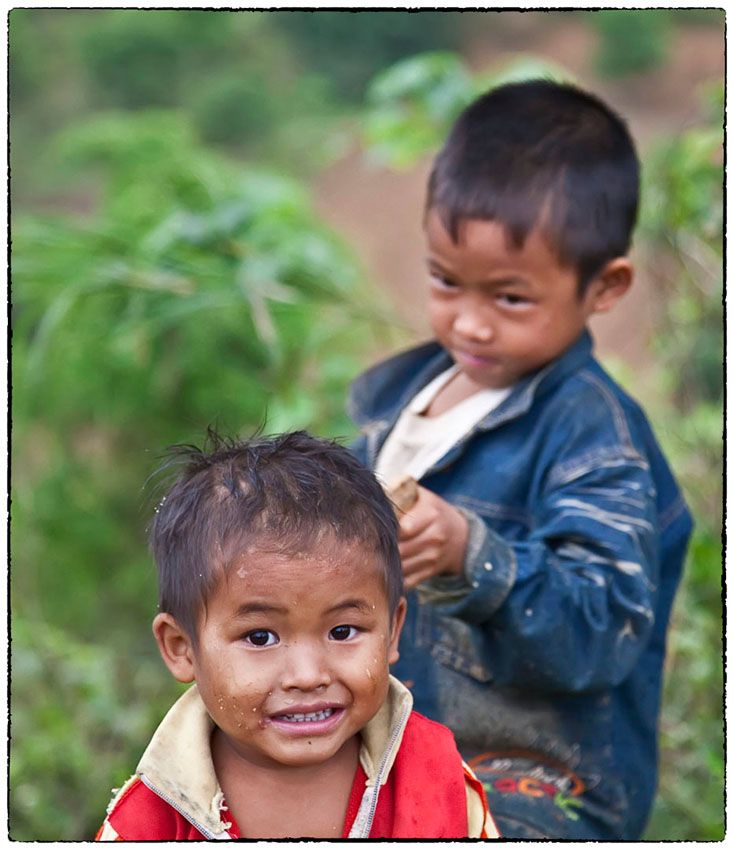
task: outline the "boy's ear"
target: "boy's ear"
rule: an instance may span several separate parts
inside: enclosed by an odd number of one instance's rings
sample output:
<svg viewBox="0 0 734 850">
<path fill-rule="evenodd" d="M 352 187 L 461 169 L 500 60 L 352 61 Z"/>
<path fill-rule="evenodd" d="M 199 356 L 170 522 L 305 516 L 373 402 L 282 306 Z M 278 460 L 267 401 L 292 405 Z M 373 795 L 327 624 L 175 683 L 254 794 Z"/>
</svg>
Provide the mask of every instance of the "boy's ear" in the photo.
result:
<svg viewBox="0 0 734 850">
<path fill-rule="evenodd" d="M 632 283 L 634 275 L 634 268 L 630 260 L 626 257 L 618 257 L 609 261 L 595 277 L 589 287 L 591 313 L 600 313 L 609 311 L 625 295 Z"/>
<path fill-rule="evenodd" d="M 393 617 L 388 649 L 388 664 L 394 664 L 399 659 L 398 645 L 399 639 L 405 619 L 407 608 L 407 602 L 405 597 L 401 597 Z"/>
<path fill-rule="evenodd" d="M 162 659 L 175 679 L 186 684 L 195 680 L 194 661 L 194 656 L 190 638 L 169 613 L 159 613 L 154 619 L 152 628 Z"/>
</svg>

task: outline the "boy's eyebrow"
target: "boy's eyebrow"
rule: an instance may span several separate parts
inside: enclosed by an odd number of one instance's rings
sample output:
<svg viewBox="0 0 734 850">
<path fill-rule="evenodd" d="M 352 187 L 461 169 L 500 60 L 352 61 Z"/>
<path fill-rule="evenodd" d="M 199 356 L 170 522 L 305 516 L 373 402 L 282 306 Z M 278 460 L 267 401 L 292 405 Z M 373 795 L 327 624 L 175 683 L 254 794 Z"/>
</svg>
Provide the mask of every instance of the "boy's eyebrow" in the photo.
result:
<svg viewBox="0 0 734 850">
<path fill-rule="evenodd" d="M 448 270 L 443 267 L 440 263 L 431 257 L 427 257 L 425 260 L 427 267 L 435 269 L 442 273 L 449 274 Z"/>
<path fill-rule="evenodd" d="M 251 614 L 268 613 L 274 613 L 287 614 L 287 608 L 265 602 L 256 602 L 244 603 L 239 606 L 235 613 L 235 617 L 243 617 Z"/>
<path fill-rule="evenodd" d="M 365 601 L 357 598 L 347 599 L 332 606 L 325 612 L 328 614 L 337 612 L 342 610 L 355 609 L 363 613 L 371 613 L 372 609 L 372 606 L 367 604 Z"/>
<path fill-rule="evenodd" d="M 500 285 L 513 285 L 528 288 L 532 287 L 531 283 L 523 277 L 519 276 L 508 276 L 508 277 L 485 281 L 486 284 L 495 286 Z M 425 261 L 430 271 L 436 271 L 450 279 L 454 277 L 453 273 L 447 270 L 438 262 L 429 256 Z"/>
<path fill-rule="evenodd" d="M 288 614 L 288 608 L 266 602 L 255 601 L 241 604 L 235 613 L 235 618 L 244 617 L 253 614 L 269 613 Z M 356 598 L 350 598 L 336 604 L 327 609 L 325 613 L 330 614 L 341 610 L 354 609 L 364 613 L 370 613 L 373 607 L 363 600 Z"/>
</svg>

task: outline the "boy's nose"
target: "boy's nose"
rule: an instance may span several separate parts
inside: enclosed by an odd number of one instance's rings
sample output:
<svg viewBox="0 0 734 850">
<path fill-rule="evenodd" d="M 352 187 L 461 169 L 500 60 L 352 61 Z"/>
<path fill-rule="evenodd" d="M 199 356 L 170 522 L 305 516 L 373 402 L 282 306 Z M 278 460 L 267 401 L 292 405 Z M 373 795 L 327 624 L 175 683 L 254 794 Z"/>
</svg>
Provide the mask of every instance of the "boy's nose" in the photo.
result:
<svg viewBox="0 0 734 850">
<path fill-rule="evenodd" d="M 281 686 L 284 690 L 295 689 L 303 691 L 310 691 L 327 686 L 331 683 L 331 675 L 323 652 L 306 642 L 295 642 L 290 645 L 286 654 L 286 661 L 282 676 Z"/>
<path fill-rule="evenodd" d="M 492 338 L 494 334 L 491 324 L 485 316 L 479 311 L 475 309 L 467 309 L 459 312 L 456 317 L 454 323 L 454 330 L 456 334 L 465 339 L 478 342 L 489 342 Z"/>
</svg>

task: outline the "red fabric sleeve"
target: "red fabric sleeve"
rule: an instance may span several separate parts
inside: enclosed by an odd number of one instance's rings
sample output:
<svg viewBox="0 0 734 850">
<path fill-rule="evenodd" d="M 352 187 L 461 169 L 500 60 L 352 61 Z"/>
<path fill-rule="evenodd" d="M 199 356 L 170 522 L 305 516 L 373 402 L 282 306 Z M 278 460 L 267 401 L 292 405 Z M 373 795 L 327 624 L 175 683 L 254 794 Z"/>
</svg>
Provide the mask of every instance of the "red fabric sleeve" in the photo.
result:
<svg viewBox="0 0 734 850">
<path fill-rule="evenodd" d="M 130 785 L 117 802 L 108 816 L 107 820 L 123 841 L 146 840 L 203 840 L 204 836 L 199 832 L 180 814 L 146 786 L 138 779 Z"/>
</svg>

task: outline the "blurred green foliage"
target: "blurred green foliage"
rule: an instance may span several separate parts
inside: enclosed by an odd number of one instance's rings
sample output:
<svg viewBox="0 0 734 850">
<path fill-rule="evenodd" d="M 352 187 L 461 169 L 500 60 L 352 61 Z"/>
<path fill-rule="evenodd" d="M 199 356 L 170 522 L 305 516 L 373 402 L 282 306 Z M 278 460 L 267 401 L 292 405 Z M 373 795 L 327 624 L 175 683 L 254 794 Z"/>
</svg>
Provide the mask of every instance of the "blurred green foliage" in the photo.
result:
<svg viewBox="0 0 734 850">
<path fill-rule="evenodd" d="M 146 740 L 182 687 L 175 685 L 152 656 L 152 637 L 144 648 L 136 635 L 122 647 L 99 639 L 91 644 L 76 638 L 73 629 L 58 629 L 47 620 L 14 616 L 13 701 L 16 707 L 33 707 L 13 711 L 9 777 L 11 790 L 10 835 L 14 840 L 52 840 L 91 837 L 103 816 L 113 782 L 122 783 L 139 755 L 139 743 Z M 121 756 L 134 759 L 121 772 Z M 95 596 L 100 606 L 99 582 Z"/>
<path fill-rule="evenodd" d="M 648 156 L 641 235 L 651 261 L 645 270 L 659 290 L 664 307 L 653 342 L 660 395 L 650 411 L 663 444 L 684 486 L 697 523 L 684 578 L 675 606 L 666 665 L 667 675 L 661 726 L 660 794 L 646 835 L 650 839 L 723 839 L 723 649 L 722 645 L 723 373 L 723 86 L 717 84 L 702 93 L 707 108 L 702 123 L 658 145 Z"/>
<path fill-rule="evenodd" d="M 724 10 L 712 8 L 683 8 L 675 9 L 648 9 L 597 9 L 585 13 L 589 24 L 597 36 L 597 45 L 594 57 L 595 69 L 600 76 L 625 78 L 662 67 L 672 47 L 673 37 L 678 27 L 724 25 Z"/>
<path fill-rule="evenodd" d="M 45 132 L 83 120 L 92 111 L 170 108 L 185 110 L 199 138 L 273 164 L 313 169 L 331 154 L 326 126 L 336 119 L 334 86 L 299 61 L 288 36 L 279 28 L 272 14 L 254 11 L 102 9 L 19 9 L 10 11 L 10 44 L 11 164 L 23 191 L 44 185 L 53 187 L 65 171 L 55 161 L 47 162 Z M 46 182 L 35 179 L 39 167 L 46 172 Z"/>
<path fill-rule="evenodd" d="M 278 26 L 290 36 L 293 45 L 309 66 L 334 78 L 339 94 L 346 99 L 360 102 L 368 82 L 380 68 L 387 67 L 404 56 L 432 49 L 457 47 L 462 33 L 462 16 L 448 11 L 361 11 L 356 9 L 348 12 L 322 11 L 317 14 L 308 11 L 284 13 L 278 16 Z"/>
<path fill-rule="evenodd" d="M 612 77 L 620 77 L 649 70 L 661 64 L 666 55 L 671 32 L 671 22 L 667 12 L 659 9 L 644 10 L 636 9 L 610 9 L 588 12 L 588 20 L 596 31 L 599 41 L 595 59 L 597 69 L 600 74 Z"/>
<path fill-rule="evenodd" d="M 720 401 L 723 375 L 723 299 L 721 250 L 723 227 L 723 88 L 718 85 L 703 92 L 708 121 L 660 145 L 650 156 L 646 213 L 643 224 L 650 249 L 667 258 L 673 268 L 657 275 L 659 285 L 665 294 L 667 308 L 656 344 L 656 355 L 662 364 L 668 390 L 681 410 L 690 413 L 699 403 Z"/>
<path fill-rule="evenodd" d="M 593 62 L 596 70 L 602 77 L 621 78 L 660 68 L 673 48 L 673 37 L 680 27 L 715 25 L 723 27 L 724 13 L 723 8 L 663 8 L 639 9 L 600 9 L 584 13 L 589 24 L 598 37 Z"/>
<path fill-rule="evenodd" d="M 119 9 L 15 9 L 9 13 L 10 44 L 11 159 L 20 184 L 29 187 L 45 146 L 43 131 L 70 123 L 92 110 L 178 108 L 188 111 L 199 138 L 263 160 L 303 168 L 316 168 L 341 148 L 330 143 L 324 125 L 341 120 L 359 105 L 366 80 L 405 54 L 440 46 L 456 46 L 462 30 L 462 15 L 443 12 L 298 11 Z M 46 166 L 51 184 L 58 177 L 58 168 Z"/>
<path fill-rule="evenodd" d="M 245 11 L 20 8 L 10 11 L 12 394 L 10 835 L 16 840 L 88 839 L 101 821 L 111 788 L 127 779 L 159 719 L 180 691 L 158 658 L 149 630 L 156 599 L 154 569 L 145 548 L 144 530 L 159 494 L 147 480 L 166 444 L 200 440 L 208 423 L 238 433 L 304 427 L 335 437 L 353 433 L 343 411 L 346 384 L 380 349 L 394 347 L 394 330 L 377 311 L 352 254 L 315 216 L 300 176 L 327 161 L 349 138 L 347 120 L 369 78 L 384 69 L 370 87 L 364 122 L 373 155 L 404 166 L 436 147 L 453 117 L 476 92 L 505 79 L 567 72 L 531 56 L 473 75 L 446 48 L 486 16 L 415 12 L 268 13 Z M 666 306 L 658 338 L 660 399 L 652 417 L 694 506 L 698 525 L 671 635 L 662 734 L 661 791 L 648 837 L 716 838 L 721 836 L 721 296 L 721 88 L 711 92 L 708 120 L 661 146 L 650 159 L 641 240 L 651 251 L 648 276 L 657 271 Z M 410 51 L 442 49 L 387 68 Z M 502 15 L 485 18 L 499 27 Z"/>
</svg>

